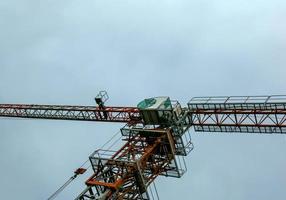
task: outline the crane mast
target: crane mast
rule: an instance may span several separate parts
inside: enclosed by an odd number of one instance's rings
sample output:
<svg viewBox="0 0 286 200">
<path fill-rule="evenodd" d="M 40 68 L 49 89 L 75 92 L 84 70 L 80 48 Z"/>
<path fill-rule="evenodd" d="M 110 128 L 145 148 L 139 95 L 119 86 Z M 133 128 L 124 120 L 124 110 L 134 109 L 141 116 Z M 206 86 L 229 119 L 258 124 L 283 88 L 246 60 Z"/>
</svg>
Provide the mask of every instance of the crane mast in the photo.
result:
<svg viewBox="0 0 286 200">
<path fill-rule="evenodd" d="M 101 200 L 115 200 L 131 199 L 148 200 L 157 198 L 150 190 L 150 186 L 158 176 L 181 178 L 187 169 L 183 159 L 194 149 L 189 130 L 192 126 L 196 132 L 232 132 L 280 134 L 286 134 L 286 96 L 208 97 L 196 97 L 190 100 L 187 107 L 182 107 L 178 101 L 171 101 L 169 97 L 156 97 L 143 100 L 135 107 L 105 107 L 104 93 L 96 99 L 98 106 L 76 106 L 42 105 L 0 104 L 0 117 L 10 117 L 67 120 L 114 122 L 121 122 L 126 123 L 120 130 L 124 143 L 120 149 L 115 151 L 99 149 L 90 155 L 89 159 L 94 173 L 85 181 L 86 187 L 75 199 L 80 200 L 96 199 Z M 80 169 L 75 172 L 77 175 L 85 172 L 85 169 Z"/>
</svg>

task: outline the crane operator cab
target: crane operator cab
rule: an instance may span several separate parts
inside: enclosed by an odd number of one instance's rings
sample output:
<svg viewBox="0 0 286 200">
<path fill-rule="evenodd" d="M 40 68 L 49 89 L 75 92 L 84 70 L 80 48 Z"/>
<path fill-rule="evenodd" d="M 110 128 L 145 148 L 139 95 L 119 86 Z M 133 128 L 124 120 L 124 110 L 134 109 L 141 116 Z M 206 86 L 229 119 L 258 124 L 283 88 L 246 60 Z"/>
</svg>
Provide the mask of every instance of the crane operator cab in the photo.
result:
<svg viewBox="0 0 286 200">
<path fill-rule="evenodd" d="M 144 122 L 144 124 L 149 125 L 168 125 L 178 118 L 177 117 L 181 114 L 182 110 L 180 104 L 176 101 L 171 101 L 169 97 L 153 97 L 155 98 L 151 98 L 145 99 L 138 104 L 137 106 L 140 111 L 140 114 Z"/>
</svg>

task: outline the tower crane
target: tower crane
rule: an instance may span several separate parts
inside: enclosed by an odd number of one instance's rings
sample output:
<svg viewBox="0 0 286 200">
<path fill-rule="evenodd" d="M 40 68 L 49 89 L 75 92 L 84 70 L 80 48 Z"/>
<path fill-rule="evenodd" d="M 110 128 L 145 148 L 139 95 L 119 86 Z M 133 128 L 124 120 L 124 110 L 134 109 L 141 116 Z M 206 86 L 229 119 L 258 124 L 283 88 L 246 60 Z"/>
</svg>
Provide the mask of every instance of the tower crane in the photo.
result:
<svg viewBox="0 0 286 200">
<path fill-rule="evenodd" d="M 257 134 L 286 134 L 286 96 L 261 96 L 197 97 L 191 99 L 186 107 L 182 107 L 179 102 L 168 97 L 159 97 L 144 99 L 135 107 L 114 107 L 104 105 L 109 96 L 104 90 L 95 97 L 97 106 L 44 105 L 18 104 L 0 104 L 0 117 L 34 118 L 41 119 L 91 121 L 126 123 L 120 130 L 124 143 L 118 151 L 99 149 L 90 154 L 89 160 L 94 173 L 85 181 L 86 187 L 74 200 L 114 200 L 135 199 L 144 200 L 155 199 L 150 187 L 158 176 L 174 177 L 179 178 L 183 176 L 186 171 L 186 167 L 182 159 L 194 150 L 189 131 L 191 127 L 197 132 L 239 132 Z M 71 180 L 78 175 L 85 173 L 86 168 L 78 168 Z"/>
</svg>

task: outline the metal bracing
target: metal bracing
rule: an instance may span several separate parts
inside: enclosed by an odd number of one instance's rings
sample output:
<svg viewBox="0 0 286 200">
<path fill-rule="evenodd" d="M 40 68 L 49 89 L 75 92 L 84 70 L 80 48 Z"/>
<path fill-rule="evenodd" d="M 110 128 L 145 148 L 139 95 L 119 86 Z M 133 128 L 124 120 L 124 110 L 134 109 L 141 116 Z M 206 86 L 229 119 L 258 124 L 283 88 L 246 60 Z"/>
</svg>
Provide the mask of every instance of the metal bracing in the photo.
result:
<svg viewBox="0 0 286 200">
<path fill-rule="evenodd" d="M 189 116 L 192 126 L 194 126 L 195 131 L 218 132 L 236 132 L 259 133 L 286 133 L 286 96 L 256 96 L 254 97 L 214 97 L 194 98 L 188 103 L 189 111 Z"/>
<path fill-rule="evenodd" d="M 43 119 L 66 120 L 96 121 L 100 121 L 113 122 L 137 123 L 141 121 L 140 115 L 139 114 L 139 110 L 135 107 L 107 107 L 101 108 L 93 106 L 77 106 L 55 105 L 35 105 L 13 104 L 0 104 L 0 116 L 3 117 L 33 118 Z"/>
<path fill-rule="evenodd" d="M 285 95 L 274 95 L 272 96 L 225 96 L 203 97 L 195 97 L 190 100 L 189 105 L 192 109 L 273 109 L 285 109 L 286 97 Z"/>
<path fill-rule="evenodd" d="M 180 104 L 176 101 L 171 104 L 166 111 L 165 107 L 151 110 L 146 109 L 142 111 L 135 107 L 107 107 L 103 104 L 108 97 L 104 91 L 98 96 L 95 99 L 98 106 L 77 106 L 0 104 L 0 117 L 38 118 L 43 119 L 118 122 L 123 122 L 127 124 L 121 129 L 121 135 L 125 143 L 118 151 L 104 150 L 97 150 L 90 157 L 90 162 L 94 172 L 92 176 L 86 181 L 86 188 L 75 200 L 152 200 L 159 195 L 154 195 L 150 189 L 151 185 L 158 176 L 167 176 L 179 178 L 186 172 L 186 166 L 183 158 L 189 154 L 193 149 L 193 144 L 190 136 L 189 129 L 193 126 L 195 131 L 208 132 L 235 132 L 258 133 L 286 133 L 286 96 L 208 97 L 195 97 L 188 104 L 188 108 L 181 108 Z"/>
<path fill-rule="evenodd" d="M 277 110 L 270 111 L 250 110 L 240 110 L 242 111 L 234 110 L 204 110 L 199 111 L 191 112 L 190 116 L 192 119 L 192 124 L 194 127 L 195 131 L 220 132 L 235 132 L 258 133 L 286 133 L 286 112 Z"/>
<path fill-rule="evenodd" d="M 126 134 L 126 126 L 123 132 L 126 136 L 125 140 L 127 141 L 120 150 L 116 151 L 106 150 L 96 150 L 90 157 L 90 161 L 94 171 L 94 173 L 86 182 L 88 189 L 85 189 L 77 199 L 82 200 L 90 199 L 91 196 L 96 199 L 100 199 L 101 196 L 105 196 L 105 200 L 112 199 L 138 199 L 147 200 L 152 199 L 148 191 L 149 186 L 151 185 L 157 176 L 168 176 L 180 178 L 186 170 L 185 165 L 182 166 L 182 161 L 178 162 L 175 153 L 175 148 L 173 138 L 170 130 L 165 129 L 137 131 L 139 130 L 130 128 L 128 137 Z"/>
<path fill-rule="evenodd" d="M 195 131 L 235 132 L 268 133 L 282 133 L 286 132 L 286 96 L 258 96 L 252 97 L 246 96 L 248 97 L 194 97 L 188 104 L 188 112 L 185 112 L 186 109 L 182 109 L 179 113 L 188 114 L 187 118 L 183 117 L 179 117 L 184 122 L 175 126 L 180 128 L 194 126 Z M 101 108 L 93 106 L 77 106 L 55 105 L 35 105 L 13 104 L 0 104 L 0 117 L 7 117 L 32 118 L 46 119 L 69 120 L 98 121 L 135 123 L 142 122 L 139 111 L 136 107 L 107 107 Z M 185 133 L 185 131 L 175 131 L 180 132 Z"/>
</svg>

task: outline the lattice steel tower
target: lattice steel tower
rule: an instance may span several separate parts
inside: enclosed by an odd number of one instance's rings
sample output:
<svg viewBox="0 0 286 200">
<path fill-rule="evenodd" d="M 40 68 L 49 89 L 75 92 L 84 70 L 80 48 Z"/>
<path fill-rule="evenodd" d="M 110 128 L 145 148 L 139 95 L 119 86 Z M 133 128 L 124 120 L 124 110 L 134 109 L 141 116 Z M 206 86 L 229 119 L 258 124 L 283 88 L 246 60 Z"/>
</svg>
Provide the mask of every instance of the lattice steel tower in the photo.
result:
<svg viewBox="0 0 286 200">
<path fill-rule="evenodd" d="M 286 133 L 286 96 L 220 97 L 197 97 L 190 100 L 187 107 L 182 107 L 177 101 L 173 101 L 168 97 L 158 97 L 146 99 L 139 103 L 137 107 L 108 107 L 104 104 L 108 97 L 106 92 L 101 92 L 95 99 L 98 106 L 75 106 L 41 105 L 0 104 L 0 117 L 36 118 L 45 119 L 120 122 L 127 123 L 120 131 L 125 144 L 117 151 L 113 151 L 101 149 L 96 150 L 89 158 L 92 167 L 93 173 L 86 182 L 86 187 L 76 200 L 86 200 L 90 199 L 103 200 L 114 200 L 133 199 L 146 200 L 159 198 L 157 194 L 150 189 L 151 185 L 158 176 L 163 176 L 180 178 L 186 171 L 184 159 L 193 149 L 189 130 L 192 126 L 195 131 L 206 132 L 238 132 L 255 133 L 282 134 Z M 70 181 L 80 174 L 84 173 L 86 169 L 80 167 Z"/>
</svg>

